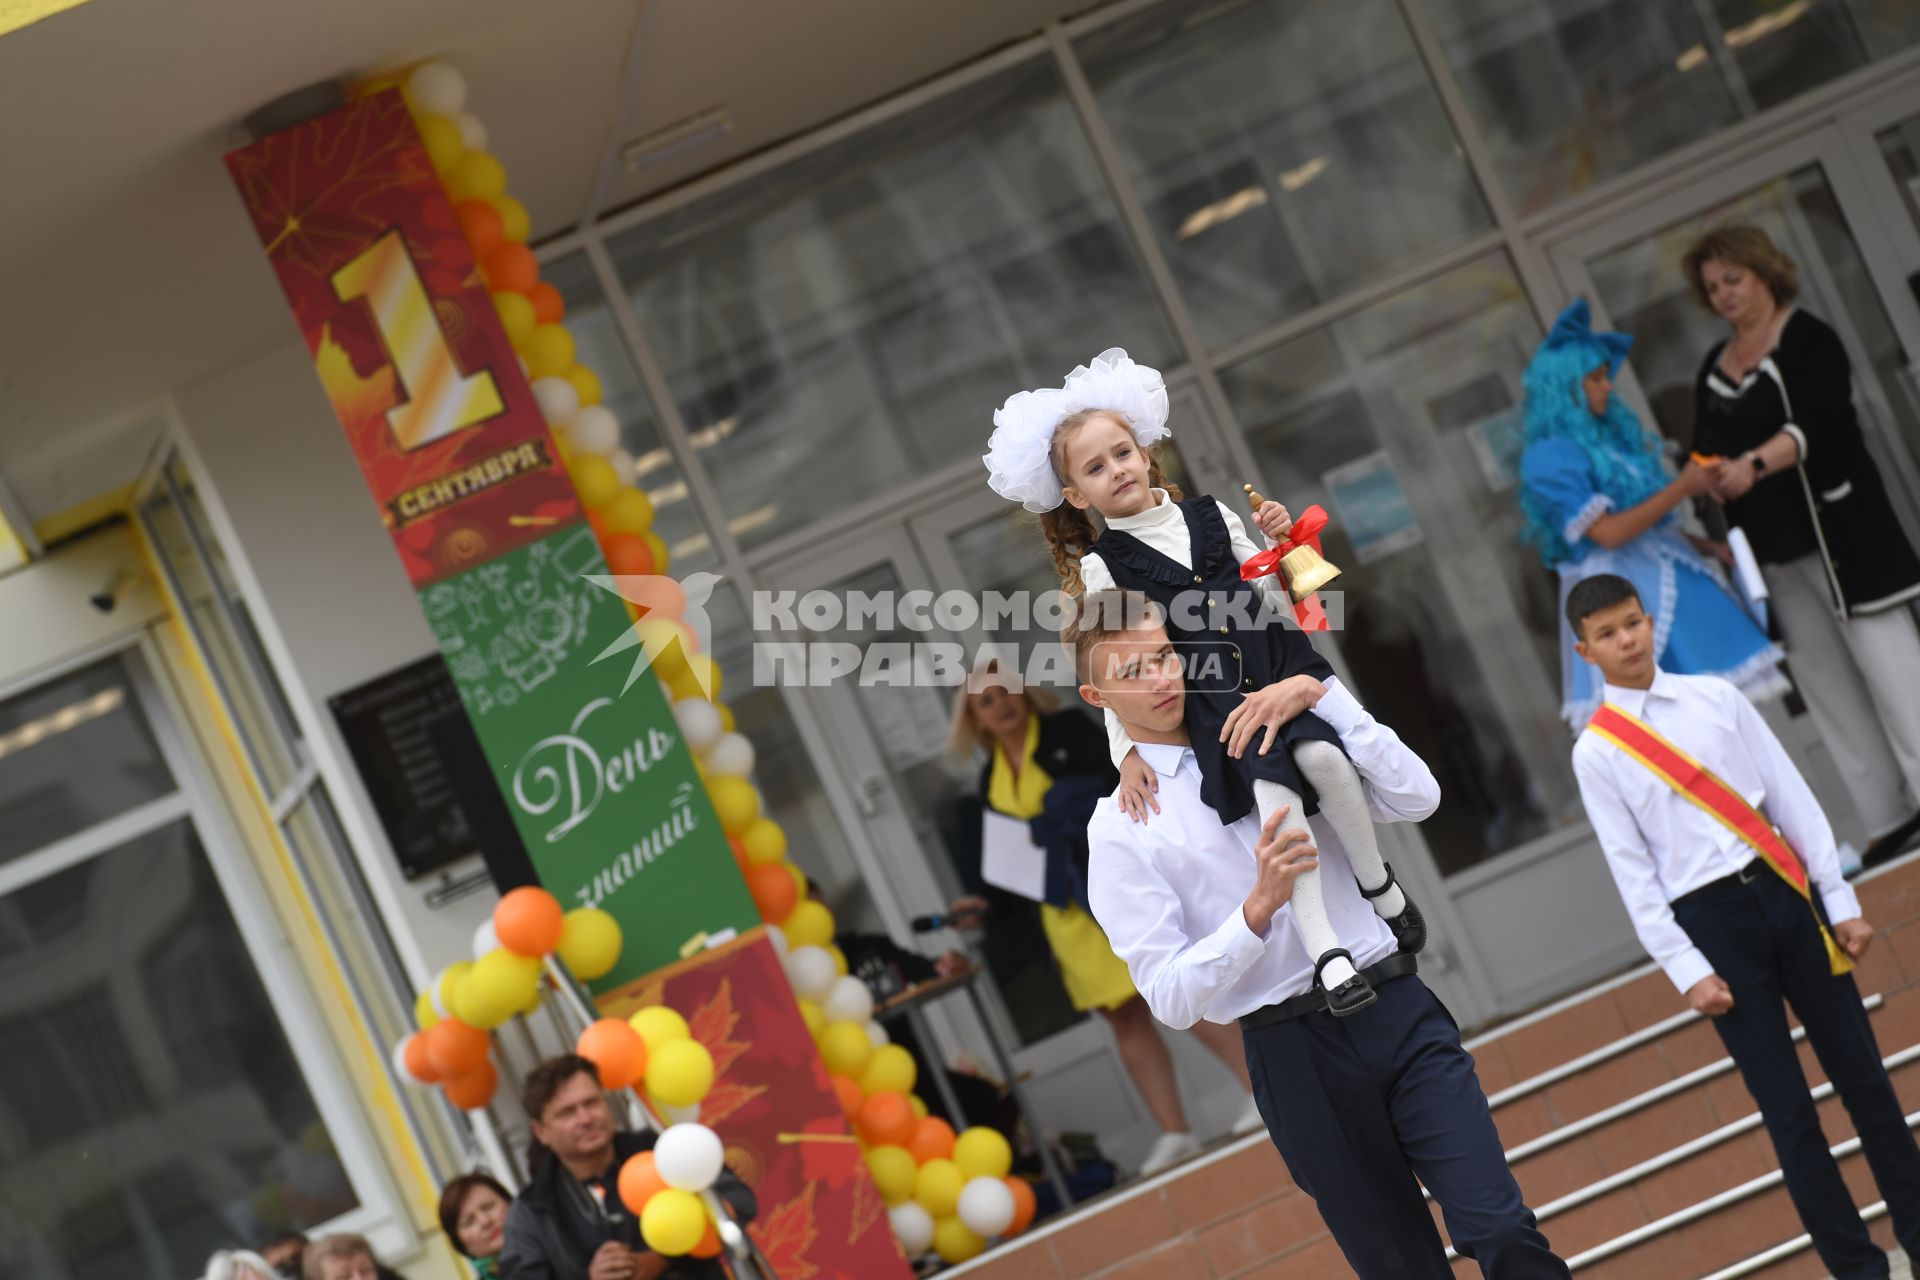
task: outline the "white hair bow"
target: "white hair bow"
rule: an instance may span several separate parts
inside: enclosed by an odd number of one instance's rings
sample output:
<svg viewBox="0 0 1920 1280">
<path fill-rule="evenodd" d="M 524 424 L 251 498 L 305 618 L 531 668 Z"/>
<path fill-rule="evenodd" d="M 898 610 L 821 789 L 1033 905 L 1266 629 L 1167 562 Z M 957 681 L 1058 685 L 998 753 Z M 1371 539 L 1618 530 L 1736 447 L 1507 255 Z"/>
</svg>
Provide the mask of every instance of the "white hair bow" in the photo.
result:
<svg viewBox="0 0 1920 1280">
<path fill-rule="evenodd" d="M 1057 508 L 1063 500 L 1063 487 L 1050 458 L 1054 434 L 1060 422 L 1074 413 L 1091 409 L 1113 410 L 1122 416 L 1142 449 L 1168 436 L 1169 397 L 1159 371 L 1134 363 L 1122 348 L 1111 348 L 1069 374 L 1062 387 L 1022 391 L 1010 397 L 994 414 L 995 429 L 983 459 L 989 471 L 989 485 L 1004 498 L 1022 503 L 1027 510 L 1043 513 Z"/>
</svg>

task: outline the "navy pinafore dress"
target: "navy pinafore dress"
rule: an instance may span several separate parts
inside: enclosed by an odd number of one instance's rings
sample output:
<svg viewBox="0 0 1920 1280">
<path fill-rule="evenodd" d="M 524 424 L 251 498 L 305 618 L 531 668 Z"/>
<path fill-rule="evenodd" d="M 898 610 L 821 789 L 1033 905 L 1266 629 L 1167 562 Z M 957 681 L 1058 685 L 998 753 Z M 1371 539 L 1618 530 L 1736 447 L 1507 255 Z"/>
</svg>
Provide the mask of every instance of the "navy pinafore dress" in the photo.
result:
<svg viewBox="0 0 1920 1280">
<path fill-rule="evenodd" d="M 1190 570 L 1127 532 L 1108 528 L 1089 547 L 1103 558 L 1119 588 L 1136 590 L 1154 600 L 1167 614 L 1167 631 L 1177 647 L 1199 660 L 1226 641 L 1238 649 L 1238 679 L 1188 679 L 1184 718 L 1202 777 L 1202 797 L 1228 825 L 1254 810 L 1253 779 L 1282 783 L 1302 797 L 1306 817 L 1318 812 L 1317 796 L 1293 762 L 1291 746 L 1306 739 L 1340 744 L 1337 732 L 1309 710 L 1283 725 L 1267 755 L 1257 754 L 1263 729 L 1240 759 L 1232 759 L 1218 737 L 1227 717 L 1249 692 L 1301 673 L 1323 680 L 1335 674 L 1302 631 L 1279 622 L 1261 629 L 1239 625 L 1260 615 L 1257 587 L 1243 580 L 1218 503 L 1208 496 L 1179 502 L 1189 534 L 1193 565 Z"/>
</svg>

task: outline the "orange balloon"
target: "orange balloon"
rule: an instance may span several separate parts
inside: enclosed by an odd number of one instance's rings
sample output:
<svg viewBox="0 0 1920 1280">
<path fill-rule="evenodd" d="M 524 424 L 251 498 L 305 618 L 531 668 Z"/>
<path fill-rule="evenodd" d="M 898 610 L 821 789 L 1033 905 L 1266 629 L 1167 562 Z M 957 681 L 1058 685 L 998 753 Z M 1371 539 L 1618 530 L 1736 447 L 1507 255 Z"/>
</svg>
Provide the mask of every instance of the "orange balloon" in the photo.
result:
<svg viewBox="0 0 1920 1280">
<path fill-rule="evenodd" d="M 728 836 L 727 838 L 734 857 L 743 875 L 751 868 L 752 864 L 738 837 Z"/>
<path fill-rule="evenodd" d="M 484 1059 L 478 1069 L 447 1081 L 444 1087 L 448 1099 L 461 1110 L 474 1110 L 485 1106 L 495 1092 L 498 1082 L 498 1073 L 491 1062 Z"/>
<path fill-rule="evenodd" d="M 646 1044 L 626 1020 L 603 1018 L 593 1023 L 581 1033 L 576 1045 L 576 1052 L 596 1065 L 602 1087 L 611 1090 L 625 1089 L 641 1079 L 645 1072 L 647 1057 Z"/>
<path fill-rule="evenodd" d="M 956 1139 L 955 1132 L 949 1123 L 937 1117 L 929 1116 L 917 1120 L 916 1128 L 906 1146 L 917 1164 L 923 1164 L 932 1159 L 951 1159 Z"/>
<path fill-rule="evenodd" d="M 536 318 L 542 324 L 550 323 L 557 324 L 563 321 L 565 314 L 565 305 L 561 294 L 552 284 L 542 281 L 534 286 L 529 295 L 534 307 Z"/>
<path fill-rule="evenodd" d="M 522 957 L 542 957 L 559 945 L 565 912 L 558 900 L 547 890 L 534 886 L 524 886 L 508 892 L 496 906 L 493 915 L 495 933 L 502 947 Z"/>
<path fill-rule="evenodd" d="M 488 202 L 481 200 L 467 200 L 455 205 L 456 217 L 476 259 L 482 261 L 504 242 L 503 223 L 497 210 Z"/>
<path fill-rule="evenodd" d="M 653 555 L 643 538 L 633 534 L 615 533 L 604 536 L 601 540 L 602 548 L 610 573 L 619 576 L 635 576 L 650 575 L 655 572 Z"/>
<path fill-rule="evenodd" d="M 887 1145 L 905 1146 L 914 1135 L 917 1121 L 911 1106 L 904 1095 L 896 1093 L 879 1093 L 866 1098 L 863 1103 L 858 1123 L 859 1134 L 872 1146 Z"/>
<path fill-rule="evenodd" d="M 654 1194 L 668 1186 L 657 1170 L 654 1151 L 648 1150 L 633 1155 L 622 1165 L 618 1175 L 617 1188 L 622 1203 L 637 1217 L 642 1213 L 646 1203 Z"/>
<path fill-rule="evenodd" d="M 850 1123 L 860 1118 L 864 1101 L 863 1091 L 857 1082 L 846 1076 L 834 1075 L 831 1080 L 844 1114 Z"/>
<path fill-rule="evenodd" d="M 441 1073 L 432 1065 L 426 1032 L 422 1032 L 409 1036 L 403 1054 L 403 1061 L 406 1071 L 418 1082 L 424 1084 L 437 1083 L 441 1078 Z"/>
<path fill-rule="evenodd" d="M 719 1256 L 721 1249 L 721 1243 L 715 1223 L 709 1221 L 701 1240 L 689 1250 L 689 1256 L 706 1259 Z"/>
<path fill-rule="evenodd" d="M 746 873 L 747 886 L 763 919 L 767 921 L 781 921 L 791 914 L 798 900 L 797 886 L 785 863 L 749 867 Z"/>
<path fill-rule="evenodd" d="M 1015 1206 L 1015 1218 L 1003 1236 L 1019 1235 L 1031 1225 L 1037 1209 L 1036 1197 L 1032 1185 L 1025 1179 L 1013 1176 L 1003 1178 L 1013 1195 Z"/>
<path fill-rule="evenodd" d="M 483 267 L 491 288 L 495 292 L 507 291 L 529 294 L 539 282 L 539 269 L 537 259 L 532 251 L 522 244 L 508 242 L 499 245 L 483 259 Z"/>
<path fill-rule="evenodd" d="M 487 1061 L 488 1033 L 463 1023 L 454 1018 L 444 1018 L 422 1034 L 427 1040 L 426 1051 L 430 1061 L 443 1080 L 449 1081 L 476 1071 Z"/>
</svg>

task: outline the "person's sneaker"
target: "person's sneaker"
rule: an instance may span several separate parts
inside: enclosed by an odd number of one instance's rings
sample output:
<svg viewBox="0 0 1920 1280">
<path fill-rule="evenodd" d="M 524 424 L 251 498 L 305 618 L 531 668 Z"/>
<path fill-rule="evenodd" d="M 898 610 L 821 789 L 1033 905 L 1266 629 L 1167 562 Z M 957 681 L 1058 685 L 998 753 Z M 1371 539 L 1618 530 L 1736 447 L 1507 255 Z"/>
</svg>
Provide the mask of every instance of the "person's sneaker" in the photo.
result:
<svg viewBox="0 0 1920 1280">
<path fill-rule="evenodd" d="M 1255 1099 L 1249 1096 L 1239 1113 L 1235 1117 L 1229 1132 L 1234 1136 L 1241 1136 L 1264 1129 L 1264 1121 Z"/>
<path fill-rule="evenodd" d="M 1140 1177 L 1152 1176 L 1196 1155 L 1201 1149 L 1200 1144 L 1191 1132 L 1164 1133 L 1159 1137 L 1137 1170 Z"/>
</svg>

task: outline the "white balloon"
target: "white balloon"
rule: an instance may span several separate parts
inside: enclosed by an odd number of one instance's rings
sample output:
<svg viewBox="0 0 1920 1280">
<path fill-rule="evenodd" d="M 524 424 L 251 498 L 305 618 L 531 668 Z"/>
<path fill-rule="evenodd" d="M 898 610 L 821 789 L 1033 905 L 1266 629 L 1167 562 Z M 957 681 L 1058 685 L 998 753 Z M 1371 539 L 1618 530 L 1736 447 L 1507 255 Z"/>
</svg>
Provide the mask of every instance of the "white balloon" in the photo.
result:
<svg viewBox="0 0 1920 1280">
<path fill-rule="evenodd" d="M 719 737 L 705 752 L 703 762 L 710 775 L 749 777 L 754 770 L 755 752 L 751 742 L 743 735 L 736 732 L 728 732 Z"/>
<path fill-rule="evenodd" d="M 551 427 L 563 427 L 582 411 L 578 392 L 570 381 L 561 377 L 544 377 L 534 381 L 531 385 L 544 420 Z"/>
<path fill-rule="evenodd" d="M 459 129 L 462 141 L 469 150 L 485 150 L 488 146 L 489 138 L 485 126 L 476 116 L 469 112 L 462 111 L 455 116 L 455 123 Z"/>
<path fill-rule="evenodd" d="M 436 1015 L 443 1020 L 452 1016 L 452 1012 L 445 1004 L 442 998 L 442 993 L 448 969 L 442 969 L 434 977 L 429 987 L 429 1002 Z"/>
<path fill-rule="evenodd" d="M 604 457 L 619 447 L 621 436 L 619 422 L 612 412 L 601 405 L 582 407 L 567 424 L 566 431 L 570 444 L 579 451 Z"/>
<path fill-rule="evenodd" d="M 492 916 L 488 915 L 474 931 L 472 943 L 472 956 L 476 961 L 500 946 Z"/>
<path fill-rule="evenodd" d="M 865 983 L 850 975 L 836 979 L 821 1006 L 828 1022 L 846 1021 L 865 1024 L 873 1015 L 873 1002 L 871 994 Z"/>
<path fill-rule="evenodd" d="M 910 1200 L 889 1209 L 890 1224 L 902 1248 L 910 1257 L 924 1253 L 932 1246 L 935 1225 L 930 1213 L 916 1202 Z"/>
<path fill-rule="evenodd" d="M 689 749 L 697 755 L 704 754 L 724 733 L 724 724 L 719 711 L 712 703 L 697 697 L 688 697 L 673 703 L 674 715 Z"/>
<path fill-rule="evenodd" d="M 672 1187 L 691 1192 L 703 1191 L 711 1186 L 722 1170 L 724 1159 L 723 1143 L 712 1129 L 696 1123 L 673 1124 L 661 1133 L 654 1148 L 656 1168 L 662 1180 Z"/>
<path fill-rule="evenodd" d="M 395 1079 L 403 1083 L 417 1085 L 419 1083 L 407 1069 L 405 1062 L 405 1052 L 412 1037 L 411 1033 L 401 1037 L 394 1046 L 390 1058 L 390 1063 Z"/>
<path fill-rule="evenodd" d="M 771 945 L 783 962 L 790 953 L 792 948 L 783 930 L 778 925 L 768 924 L 766 928 L 767 937 Z"/>
<path fill-rule="evenodd" d="M 974 1178 L 964 1185 L 958 1201 L 957 1214 L 967 1228 L 982 1238 L 991 1238 L 1007 1230 L 1013 1223 L 1016 1213 L 1016 1205 L 1010 1188 L 1001 1179 L 983 1176 Z"/>
<path fill-rule="evenodd" d="M 838 978 L 837 967 L 830 953 L 820 946 L 804 946 L 791 951 L 784 961 L 784 968 L 799 998 L 822 1001 L 833 988 Z"/>
<path fill-rule="evenodd" d="M 635 480 L 635 459 L 625 448 L 617 448 L 606 456 L 609 463 L 614 469 L 616 475 L 622 484 L 633 484 Z"/>
<path fill-rule="evenodd" d="M 870 1043 L 876 1048 L 883 1046 L 891 1042 L 888 1033 L 879 1021 L 871 1020 L 866 1023 L 866 1029 Z"/>
<path fill-rule="evenodd" d="M 428 62 L 414 69 L 409 76 L 406 85 L 406 92 L 413 106 L 420 111 L 456 117 L 464 108 L 467 88 L 463 75 L 454 68 L 442 62 Z"/>
</svg>

